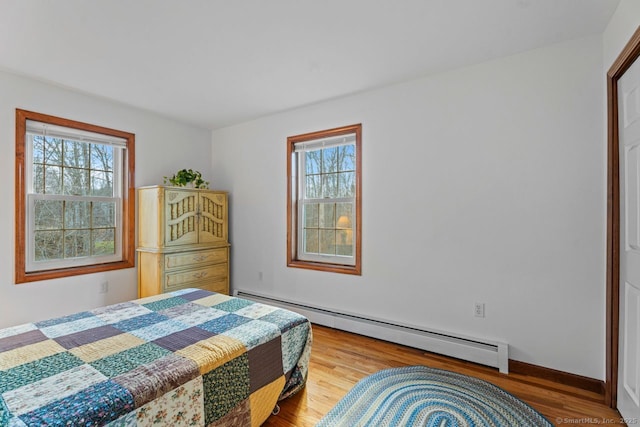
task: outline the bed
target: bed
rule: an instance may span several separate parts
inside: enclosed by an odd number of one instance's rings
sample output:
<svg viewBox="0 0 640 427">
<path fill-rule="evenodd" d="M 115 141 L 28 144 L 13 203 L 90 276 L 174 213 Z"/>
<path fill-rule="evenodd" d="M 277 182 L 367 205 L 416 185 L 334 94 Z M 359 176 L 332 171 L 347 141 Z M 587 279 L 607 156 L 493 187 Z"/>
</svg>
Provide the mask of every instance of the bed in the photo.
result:
<svg viewBox="0 0 640 427">
<path fill-rule="evenodd" d="M 270 416 L 278 401 L 300 390 L 305 385 L 312 338 L 310 323 L 306 318 L 291 311 L 199 289 L 187 289 L 117 304 L 55 319 L 0 330 L 0 426 L 145 426 L 149 425 L 194 426 L 259 426 Z"/>
</svg>

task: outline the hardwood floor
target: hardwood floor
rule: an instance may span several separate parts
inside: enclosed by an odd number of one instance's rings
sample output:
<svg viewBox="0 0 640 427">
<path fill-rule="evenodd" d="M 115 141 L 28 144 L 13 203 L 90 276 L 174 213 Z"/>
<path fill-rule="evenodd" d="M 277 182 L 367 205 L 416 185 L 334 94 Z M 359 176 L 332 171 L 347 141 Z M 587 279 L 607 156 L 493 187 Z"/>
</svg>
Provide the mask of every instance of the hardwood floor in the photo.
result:
<svg viewBox="0 0 640 427">
<path fill-rule="evenodd" d="M 501 375 L 496 369 L 411 348 L 321 326 L 313 325 L 314 338 L 307 385 L 300 393 L 278 403 L 281 409 L 279 415 L 271 416 L 263 426 L 282 427 L 313 427 L 361 378 L 385 368 L 415 365 L 422 365 L 449 370 L 477 377 L 499 386 L 528 403 L 549 419 L 553 424 L 577 426 L 600 424 L 621 424 L 618 412 L 604 405 L 600 395 L 554 382 L 518 374 Z"/>
</svg>

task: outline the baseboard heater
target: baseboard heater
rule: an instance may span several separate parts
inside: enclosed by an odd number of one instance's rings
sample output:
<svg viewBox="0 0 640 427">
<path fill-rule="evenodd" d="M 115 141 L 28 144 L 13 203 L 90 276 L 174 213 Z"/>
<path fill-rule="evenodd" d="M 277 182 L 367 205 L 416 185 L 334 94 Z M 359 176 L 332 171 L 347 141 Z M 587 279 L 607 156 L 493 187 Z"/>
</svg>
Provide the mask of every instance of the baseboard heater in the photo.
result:
<svg viewBox="0 0 640 427">
<path fill-rule="evenodd" d="M 400 324 L 386 320 L 360 316 L 360 315 L 334 311 L 324 308 L 240 290 L 234 290 L 234 296 L 291 310 L 307 317 L 311 322 L 338 329 L 392 342 L 497 368 L 502 373 L 508 373 L 508 343 L 487 340 L 453 334 L 441 331 L 426 330 L 416 326 Z"/>
</svg>

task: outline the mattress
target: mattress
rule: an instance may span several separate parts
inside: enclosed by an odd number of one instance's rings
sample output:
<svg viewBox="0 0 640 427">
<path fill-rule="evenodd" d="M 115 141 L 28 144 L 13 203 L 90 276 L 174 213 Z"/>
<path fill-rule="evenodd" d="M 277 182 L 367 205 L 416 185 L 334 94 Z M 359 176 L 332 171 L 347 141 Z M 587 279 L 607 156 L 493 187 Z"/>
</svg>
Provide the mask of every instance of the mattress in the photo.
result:
<svg viewBox="0 0 640 427">
<path fill-rule="evenodd" d="M 300 390 L 305 385 L 312 338 L 311 325 L 305 317 L 284 309 L 198 289 L 184 290 L 126 302 L 41 322 L 31 323 L 0 330 L 0 426 L 144 426 L 148 425 L 197 426 L 259 426 L 268 418 L 278 401 Z"/>
</svg>

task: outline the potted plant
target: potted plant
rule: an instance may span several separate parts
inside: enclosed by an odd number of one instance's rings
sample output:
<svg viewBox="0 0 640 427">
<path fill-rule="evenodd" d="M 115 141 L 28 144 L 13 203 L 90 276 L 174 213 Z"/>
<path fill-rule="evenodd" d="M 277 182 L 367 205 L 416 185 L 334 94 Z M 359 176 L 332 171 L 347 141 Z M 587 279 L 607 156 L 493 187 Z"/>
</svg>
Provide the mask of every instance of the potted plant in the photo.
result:
<svg viewBox="0 0 640 427">
<path fill-rule="evenodd" d="M 174 174 L 172 177 L 164 176 L 164 184 L 170 184 L 174 186 L 178 186 L 183 187 L 189 185 L 195 188 L 200 188 L 204 189 L 208 188 L 209 182 L 204 180 L 201 173 L 199 171 L 195 171 L 191 169 L 182 169 Z"/>
</svg>

